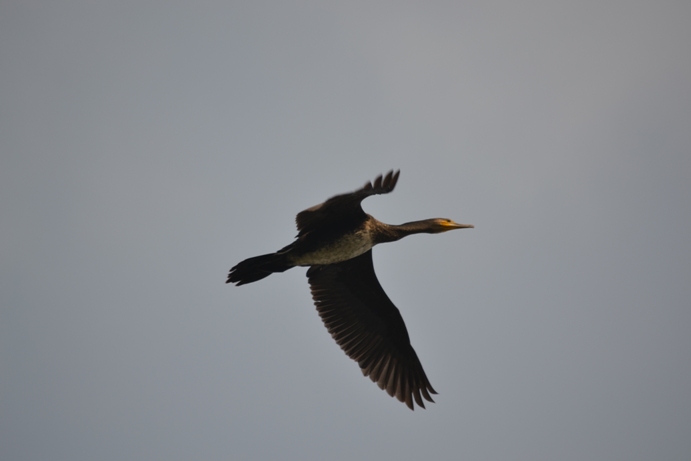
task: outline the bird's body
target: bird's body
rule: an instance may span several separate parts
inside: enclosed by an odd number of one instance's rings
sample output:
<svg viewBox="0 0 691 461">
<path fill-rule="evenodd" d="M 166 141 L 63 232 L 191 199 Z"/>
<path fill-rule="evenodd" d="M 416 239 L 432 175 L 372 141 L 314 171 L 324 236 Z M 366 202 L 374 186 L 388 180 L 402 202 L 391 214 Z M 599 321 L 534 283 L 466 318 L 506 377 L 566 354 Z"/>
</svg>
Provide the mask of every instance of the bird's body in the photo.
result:
<svg viewBox="0 0 691 461">
<path fill-rule="evenodd" d="M 454 229 L 474 227 L 439 218 L 394 225 L 382 223 L 363 211 L 359 203 L 367 196 L 392 192 L 400 174 L 392 172 L 351 193 L 335 196 L 323 203 L 300 212 L 296 218 L 299 233 L 295 241 L 277 252 L 247 259 L 232 268 L 226 282 L 240 285 L 257 281 L 275 272 L 281 272 L 296 266 L 310 266 L 307 275 L 316 307 L 328 330 L 347 355 L 358 362 L 363 372 L 391 395 L 404 402 L 413 410 L 413 400 L 424 409 L 422 397 L 431 402 L 430 393 L 436 393 L 431 386 L 411 345 L 406 328 L 400 313 L 382 289 L 375 275 L 372 260 L 372 247 L 380 243 L 391 242 L 415 233 L 439 233 Z"/>
<path fill-rule="evenodd" d="M 308 247 L 305 252 L 297 252 L 291 257 L 291 261 L 298 266 L 307 266 L 339 263 L 356 257 L 370 250 L 374 244 L 371 233 L 366 229 L 359 229 L 350 233 L 342 235 L 332 239 L 324 240 L 324 244 L 311 248 Z"/>
</svg>

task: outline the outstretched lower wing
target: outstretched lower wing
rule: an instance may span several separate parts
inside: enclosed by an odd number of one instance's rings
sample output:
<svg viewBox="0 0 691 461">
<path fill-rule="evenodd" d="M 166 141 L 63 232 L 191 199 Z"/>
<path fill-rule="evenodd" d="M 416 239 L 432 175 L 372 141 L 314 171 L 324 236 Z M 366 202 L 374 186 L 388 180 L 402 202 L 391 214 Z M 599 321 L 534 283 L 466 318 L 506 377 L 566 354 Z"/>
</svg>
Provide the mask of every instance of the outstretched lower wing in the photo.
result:
<svg viewBox="0 0 691 461">
<path fill-rule="evenodd" d="M 373 183 L 368 182 L 361 188 L 353 192 L 335 196 L 320 204 L 299 212 L 296 217 L 296 222 L 300 237 L 316 229 L 326 229 L 339 226 L 343 223 L 358 223 L 365 220 L 366 216 L 360 205 L 363 200 L 371 195 L 384 194 L 391 192 L 395 188 L 400 172 L 391 170 L 386 176 L 379 175 Z"/>
<path fill-rule="evenodd" d="M 308 270 L 307 275 L 317 310 L 329 332 L 346 354 L 360 365 L 364 375 L 368 376 L 390 395 L 405 403 L 410 409 L 414 409 L 413 400 L 424 409 L 422 397 L 433 403 L 430 393 L 436 394 L 429 382 L 418 358 L 410 343 L 408 333 L 399 311 L 384 292 L 375 275 L 371 250 L 358 257 L 336 264 L 313 266 Z"/>
</svg>

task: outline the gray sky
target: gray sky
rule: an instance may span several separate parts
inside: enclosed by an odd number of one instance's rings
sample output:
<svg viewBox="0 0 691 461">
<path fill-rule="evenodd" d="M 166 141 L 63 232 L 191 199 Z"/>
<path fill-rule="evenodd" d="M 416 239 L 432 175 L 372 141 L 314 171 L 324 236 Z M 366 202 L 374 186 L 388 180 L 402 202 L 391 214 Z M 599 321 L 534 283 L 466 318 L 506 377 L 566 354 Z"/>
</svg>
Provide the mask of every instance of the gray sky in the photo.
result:
<svg viewBox="0 0 691 461">
<path fill-rule="evenodd" d="M 237 2 L 73 1 L 4 1 L 0 6 L 0 456 L 3 460 L 452 459 L 475 460 L 688 460 L 691 456 L 691 240 L 691 3 L 679 1 L 487 2 Z M 295 213 L 335 194 L 350 191 L 394 167 L 403 171 L 395 193 L 366 200 L 365 209 L 387 223 L 444 216 L 477 228 L 436 236 L 415 236 L 373 251 L 380 281 L 405 318 L 414 346 L 439 397 L 428 409 L 412 412 L 377 388 L 334 343 L 315 312 L 301 267 L 240 288 L 223 284 L 228 269 L 242 259 L 278 249 L 293 240 Z"/>
</svg>

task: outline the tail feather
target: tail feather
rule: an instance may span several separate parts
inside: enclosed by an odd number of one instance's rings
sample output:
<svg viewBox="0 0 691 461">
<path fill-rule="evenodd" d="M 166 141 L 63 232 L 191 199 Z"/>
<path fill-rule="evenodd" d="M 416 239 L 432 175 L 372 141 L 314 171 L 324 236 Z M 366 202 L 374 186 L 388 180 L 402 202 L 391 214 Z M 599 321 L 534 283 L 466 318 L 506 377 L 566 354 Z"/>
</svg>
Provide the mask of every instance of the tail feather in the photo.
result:
<svg viewBox="0 0 691 461">
<path fill-rule="evenodd" d="M 234 283 L 238 286 L 260 280 L 275 272 L 282 272 L 293 267 L 291 264 L 287 263 L 285 255 L 277 253 L 268 254 L 249 258 L 239 263 L 230 270 L 226 283 Z"/>
</svg>

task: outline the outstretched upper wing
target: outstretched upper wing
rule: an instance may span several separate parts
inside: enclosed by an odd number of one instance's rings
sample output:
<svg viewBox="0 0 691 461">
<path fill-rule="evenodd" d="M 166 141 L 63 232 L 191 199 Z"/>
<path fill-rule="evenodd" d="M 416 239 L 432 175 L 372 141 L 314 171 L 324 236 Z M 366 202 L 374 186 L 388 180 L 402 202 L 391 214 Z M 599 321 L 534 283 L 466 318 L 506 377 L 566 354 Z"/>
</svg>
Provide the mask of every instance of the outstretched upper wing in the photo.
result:
<svg viewBox="0 0 691 461">
<path fill-rule="evenodd" d="M 379 175 L 373 183 L 368 182 L 361 188 L 353 192 L 335 196 L 320 204 L 309 208 L 297 214 L 296 222 L 300 237 L 316 229 L 338 226 L 343 222 L 357 223 L 367 218 L 360 205 L 363 199 L 372 195 L 383 194 L 393 191 L 398 179 L 400 172 L 391 170 L 386 176 Z"/>
<path fill-rule="evenodd" d="M 431 393 L 436 394 L 429 382 L 418 358 L 411 345 L 406 327 L 399 311 L 384 292 L 375 275 L 371 250 L 357 257 L 337 264 L 312 266 L 307 272 L 313 298 L 319 314 L 331 335 L 348 356 L 359 363 L 364 375 L 368 376 L 382 388 L 413 410 L 413 400 L 424 409 L 423 397 L 432 403 Z"/>
</svg>

